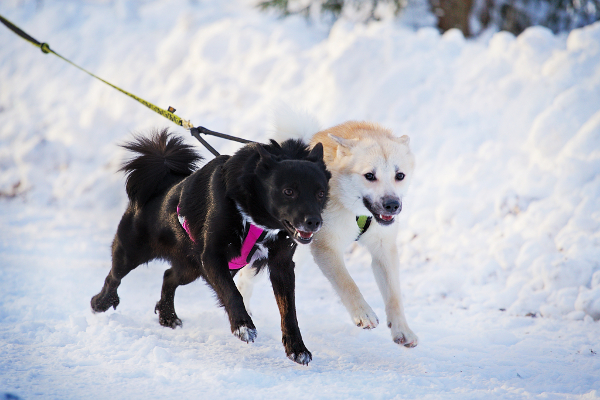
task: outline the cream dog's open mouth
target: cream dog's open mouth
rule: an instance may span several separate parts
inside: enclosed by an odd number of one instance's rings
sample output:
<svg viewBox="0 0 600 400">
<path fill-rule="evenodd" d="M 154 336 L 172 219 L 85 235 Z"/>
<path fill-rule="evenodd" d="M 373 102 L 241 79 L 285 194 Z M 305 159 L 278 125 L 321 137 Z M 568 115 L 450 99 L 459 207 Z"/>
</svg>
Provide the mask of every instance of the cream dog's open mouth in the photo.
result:
<svg viewBox="0 0 600 400">
<path fill-rule="evenodd" d="M 375 216 L 383 222 L 389 223 L 393 222 L 395 217 L 392 215 L 387 215 L 379 214 Z"/>
<path fill-rule="evenodd" d="M 394 223 L 395 219 L 395 215 L 397 215 L 400 211 L 399 211 L 394 214 L 382 214 L 374 210 L 374 208 L 372 204 L 367 198 L 363 198 L 363 203 L 365 207 L 369 210 L 377 222 L 382 225 L 390 225 Z M 400 209 L 401 210 L 401 206 Z"/>
</svg>

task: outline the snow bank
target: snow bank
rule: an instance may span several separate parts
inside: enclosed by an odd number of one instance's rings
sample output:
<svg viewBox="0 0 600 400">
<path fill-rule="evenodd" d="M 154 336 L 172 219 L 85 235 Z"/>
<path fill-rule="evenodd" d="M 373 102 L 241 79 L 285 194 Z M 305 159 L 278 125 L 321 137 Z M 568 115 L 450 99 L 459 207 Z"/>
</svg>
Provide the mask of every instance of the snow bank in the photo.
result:
<svg viewBox="0 0 600 400">
<path fill-rule="evenodd" d="M 404 217 L 403 264 L 457 277 L 434 291 L 426 273 L 417 283 L 419 296 L 450 296 L 467 307 L 475 303 L 491 308 L 505 308 L 512 314 L 540 313 L 545 316 L 600 317 L 600 299 L 591 278 L 600 268 L 600 24 L 576 30 L 567 37 L 556 37 L 546 28 L 532 27 L 517 38 L 501 31 L 485 43 L 466 41 L 457 30 L 440 35 L 430 27 L 414 32 L 390 23 L 361 26 L 339 21 L 326 38 L 326 30 L 309 28 L 298 18 L 266 23 L 255 13 L 244 19 L 233 7 L 222 12 L 215 3 L 195 8 L 182 1 L 178 6 L 189 11 L 162 19 L 160 3 L 118 2 L 114 7 L 98 3 L 47 3 L 37 12 L 23 5 L 10 13 L 36 37 L 46 40 L 58 51 L 110 81 L 165 107 L 174 104 L 179 115 L 211 128 L 256 140 L 266 140 L 271 106 L 282 99 L 316 114 L 325 126 L 349 119 L 372 119 L 392 128 L 399 135 L 410 135 L 419 165 Z M 23 41 L 6 32 L 2 33 L 4 65 L 0 73 L 4 89 L 0 95 L 2 132 L 0 193 L 39 203 L 86 209 L 91 213 L 120 208 L 124 202 L 120 177 L 113 173 L 125 154 L 116 146 L 129 132 L 170 124 L 130 99 L 72 68 L 57 58 L 40 54 Z M 222 152 L 233 152 L 237 144 L 212 140 Z M 116 17 L 118 22 L 108 27 L 103 21 Z"/>
<path fill-rule="evenodd" d="M 404 261 L 410 263 L 421 257 L 430 260 L 421 264 L 431 271 L 447 269 L 461 277 L 458 289 L 453 281 L 431 295 L 449 294 L 468 307 L 473 303 L 506 309 L 515 314 L 540 313 L 545 316 L 567 315 L 578 320 L 588 315 L 598 319 L 597 292 L 593 292 L 592 275 L 600 269 L 599 225 L 600 221 L 600 124 L 600 53 L 596 45 L 600 38 L 600 24 L 571 32 L 566 42 L 542 28 L 530 28 L 517 38 L 505 33 L 498 33 L 491 38 L 488 49 L 474 54 L 476 44 L 466 45 L 451 33 L 442 36 L 437 46 L 457 46 L 456 50 L 434 72 L 429 74 L 425 85 L 435 89 L 418 111 L 430 120 L 416 124 L 414 116 L 398 123 L 403 134 L 412 131 L 420 168 L 413 193 L 413 211 L 408 213 L 408 228 L 416 238 L 405 243 Z M 480 293 L 474 294 L 473 286 L 483 285 Z M 422 285 L 430 290 L 424 274 Z"/>
</svg>

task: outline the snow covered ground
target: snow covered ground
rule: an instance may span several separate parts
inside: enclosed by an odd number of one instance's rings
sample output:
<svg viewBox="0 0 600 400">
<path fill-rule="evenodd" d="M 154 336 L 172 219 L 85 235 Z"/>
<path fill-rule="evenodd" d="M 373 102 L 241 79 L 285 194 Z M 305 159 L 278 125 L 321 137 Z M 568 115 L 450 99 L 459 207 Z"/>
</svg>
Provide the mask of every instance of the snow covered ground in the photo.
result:
<svg viewBox="0 0 600 400">
<path fill-rule="evenodd" d="M 326 126 L 350 119 L 370 119 L 392 128 L 397 135 L 409 134 L 418 169 L 400 219 L 401 278 L 408 322 L 421 341 L 413 350 L 394 344 L 384 323 L 371 332 L 356 328 L 330 286 L 306 254 L 299 254 L 297 277 L 298 320 L 307 346 L 313 353 L 313 362 L 305 368 L 286 359 L 280 340 L 279 314 L 267 279 L 259 280 L 252 302 L 258 337 L 254 344 L 244 344 L 230 333 L 227 319 L 202 281 L 177 289 L 176 305 L 183 329 L 161 328 L 153 311 L 166 265 L 155 261 L 132 272 L 121 285 L 119 309 L 94 316 L 88 305 L 110 268 L 110 243 L 126 201 L 123 176 L 115 172 L 126 155 L 116 144 L 153 127 L 170 127 L 195 143 L 186 131 L 53 56 L 44 54 L 0 25 L 0 392 L 30 399 L 264 398 L 385 399 L 600 398 L 600 190 L 600 23 L 557 37 L 544 28 L 530 28 L 518 37 L 502 32 L 467 41 L 455 30 L 441 35 L 431 28 L 413 29 L 394 21 L 360 25 L 339 21 L 331 28 L 297 18 L 279 19 L 251 8 L 247 1 L 65 0 L 2 0 L 0 13 L 59 53 L 109 81 L 164 108 L 174 105 L 178 115 L 211 129 L 255 140 L 267 140 L 270 109 L 281 100 L 309 110 Z M 352 247 L 346 261 L 361 290 L 381 319 L 385 313 L 363 249 Z M 236 143 L 208 139 L 221 153 L 232 153 L 239 147 Z"/>
</svg>

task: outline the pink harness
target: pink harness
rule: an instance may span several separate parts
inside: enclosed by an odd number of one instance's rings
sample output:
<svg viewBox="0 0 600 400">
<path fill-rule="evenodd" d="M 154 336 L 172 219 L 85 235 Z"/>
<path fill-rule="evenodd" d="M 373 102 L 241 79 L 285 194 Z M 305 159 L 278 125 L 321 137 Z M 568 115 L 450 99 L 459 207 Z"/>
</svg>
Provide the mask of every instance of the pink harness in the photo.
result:
<svg viewBox="0 0 600 400">
<path fill-rule="evenodd" d="M 260 243 L 265 237 L 267 233 L 266 231 L 254 225 L 247 222 L 245 227 L 246 235 L 242 244 L 241 252 L 240 256 L 236 257 L 229 261 L 229 270 L 238 270 L 249 264 L 258 247 L 257 243 Z M 192 237 L 189 226 L 185 217 L 180 214 L 180 209 L 178 204 L 177 209 L 177 214 L 179 222 L 188 235 L 191 240 L 195 243 L 195 239 Z"/>
</svg>

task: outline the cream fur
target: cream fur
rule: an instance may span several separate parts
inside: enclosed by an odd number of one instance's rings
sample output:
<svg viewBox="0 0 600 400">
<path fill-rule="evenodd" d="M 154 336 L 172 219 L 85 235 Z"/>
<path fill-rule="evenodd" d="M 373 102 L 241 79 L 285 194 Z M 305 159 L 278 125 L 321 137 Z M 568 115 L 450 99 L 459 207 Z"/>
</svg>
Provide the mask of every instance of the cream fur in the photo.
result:
<svg viewBox="0 0 600 400">
<path fill-rule="evenodd" d="M 363 202 L 363 197 L 378 205 L 387 197 L 402 199 L 410 184 L 414 169 L 414 157 L 410 151 L 408 136 L 396 137 L 388 130 L 374 123 L 362 122 L 347 122 L 314 134 L 310 140 L 311 147 L 320 142 L 324 147 L 324 156 L 327 167 L 331 173 L 329 201 L 323 215 L 323 228 L 316 234 L 310 247 L 314 260 L 332 285 L 356 325 L 368 329 L 375 328 L 379 322 L 377 317 L 362 295 L 358 287 L 348 272 L 343 260 L 343 253 L 358 236 L 359 230 L 355 220 L 357 215 L 372 215 Z M 407 347 L 415 347 L 418 343 L 418 338 L 409 327 L 404 314 L 399 277 L 399 260 L 396 239 L 399 225 L 396 221 L 386 226 L 378 223 L 374 217 L 369 228 L 358 240 L 368 249 L 372 257 L 371 268 L 384 301 L 387 320 L 394 341 Z M 304 115 L 294 115 L 287 108 L 275 125 L 283 127 L 278 130 L 280 139 L 293 137 L 306 138 L 308 126 L 315 126 L 314 119 L 302 122 Z M 238 286 L 247 306 L 251 293 L 253 271 L 246 268 L 239 273 Z M 366 173 L 373 173 L 377 180 L 371 181 L 364 178 Z M 398 172 L 405 173 L 405 178 L 399 181 L 395 178 Z"/>
</svg>

